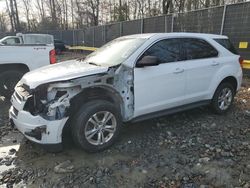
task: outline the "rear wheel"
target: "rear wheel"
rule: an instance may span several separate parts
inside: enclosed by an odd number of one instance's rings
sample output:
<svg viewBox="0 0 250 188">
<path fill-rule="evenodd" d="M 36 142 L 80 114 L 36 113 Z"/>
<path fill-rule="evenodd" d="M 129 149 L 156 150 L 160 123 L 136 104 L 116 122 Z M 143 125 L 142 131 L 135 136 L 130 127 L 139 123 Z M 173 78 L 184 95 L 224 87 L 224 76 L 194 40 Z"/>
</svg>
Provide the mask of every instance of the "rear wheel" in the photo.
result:
<svg viewBox="0 0 250 188">
<path fill-rule="evenodd" d="M 235 90 L 231 83 L 221 83 L 216 90 L 214 96 L 212 100 L 212 106 L 215 112 L 219 114 L 222 114 L 228 111 L 230 108 L 233 102 L 235 94 Z"/>
<path fill-rule="evenodd" d="M 111 103 L 107 101 L 99 100 L 95 100 L 87 103 L 82 106 L 79 111 L 73 119 L 72 132 L 75 143 L 83 149 L 89 152 L 95 152 L 103 150 L 111 146 L 117 138 L 120 132 L 121 124 L 121 117 L 119 111 L 116 106 Z"/>
<path fill-rule="evenodd" d="M 4 96 L 5 98 L 10 99 L 10 98 L 14 91 L 14 88 L 17 83 L 22 77 L 24 74 L 25 73 L 20 71 L 14 70 L 7 70 L 9 71 L 5 71 L 0 74 L 0 95 Z"/>
</svg>

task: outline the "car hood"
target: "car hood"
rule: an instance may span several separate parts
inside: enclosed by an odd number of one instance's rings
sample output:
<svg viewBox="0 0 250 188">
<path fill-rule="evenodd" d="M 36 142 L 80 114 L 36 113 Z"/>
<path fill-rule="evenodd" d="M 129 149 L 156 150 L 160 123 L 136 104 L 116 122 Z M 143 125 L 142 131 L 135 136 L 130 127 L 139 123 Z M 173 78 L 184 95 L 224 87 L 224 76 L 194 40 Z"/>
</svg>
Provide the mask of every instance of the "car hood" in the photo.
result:
<svg viewBox="0 0 250 188">
<path fill-rule="evenodd" d="M 21 83 L 23 83 L 27 85 L 32 89 L 33 89 L 42 84 L 47 83 L 58 81 L 64 81 L 76 78 L 95 74 L 107 72 L 108 71 L 108 67 L 104 67 L 88 64 L 82 61 L 76 60 L 69 60 L 71 61 L 67 61 L 56 64 L 43 67 L 30 72 L 26 73 L 21 80 Z"/>
</svg>

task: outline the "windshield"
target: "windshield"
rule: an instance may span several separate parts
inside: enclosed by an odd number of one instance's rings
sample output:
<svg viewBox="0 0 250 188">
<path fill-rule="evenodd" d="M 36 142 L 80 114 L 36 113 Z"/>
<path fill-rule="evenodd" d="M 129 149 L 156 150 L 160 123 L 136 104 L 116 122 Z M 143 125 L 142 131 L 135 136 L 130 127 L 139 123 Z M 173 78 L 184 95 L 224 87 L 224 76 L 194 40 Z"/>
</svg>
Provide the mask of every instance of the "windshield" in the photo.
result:
<svg viewBox="0 0 250 188">
<path fill-rule="evenodd" d="M 137 48 L 143 44 L 146 40 L 145 38 L 118 38 L 108 43 L 94 52 L 87 56 L 84 62 L 89 63 L 95 64 L 99 66 L 114 66 L 120 64 L 130 56 Z"/>
<path fill-rule="evenodd" d="M 0 43 L 2 43 L 3 45 L 3 43 L 6 39 L 7 38 L 9 37 L 5 37 L 1 39 L 0 38 Z"/>
</svg>

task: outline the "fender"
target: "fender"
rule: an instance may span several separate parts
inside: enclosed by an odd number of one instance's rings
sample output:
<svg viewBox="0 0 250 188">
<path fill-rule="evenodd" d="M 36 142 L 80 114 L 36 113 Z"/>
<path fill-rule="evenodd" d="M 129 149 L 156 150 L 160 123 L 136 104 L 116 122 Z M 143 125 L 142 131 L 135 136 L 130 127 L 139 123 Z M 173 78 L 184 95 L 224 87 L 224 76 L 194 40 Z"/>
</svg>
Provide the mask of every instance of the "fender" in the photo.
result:
<svg viewBox="0 0 250 188">
<path fill-rule="evenodd" d="M 29 72 L 30 70 L 28 66 L 26 64 L 22 63 L 11 63 L 13 64 L 3 63 L 5 64 L 0 64 L 0 72 L 3 72 L 7 70 L 20 70 L 25 72 Z"/>
<path fill-rule="evenodd" d="M 81 92 L 71 99 L 72 103 L 74 103 L 74 101 L 78 101 L 85 102 L 88 100 L 90 100 L 98 98 L 98 99 L 102 98 L 108 100 L 113 103 L 120 109 L 122 117 L 123 117 L 124 120 L 125 112 L 126 110 L 124 105 L 124 101 L 122 97 L 116 89 L 108 85 L 97 85 L 93 87 L 90 87 L 92 86 L 84 88 Z"/>
</svg>

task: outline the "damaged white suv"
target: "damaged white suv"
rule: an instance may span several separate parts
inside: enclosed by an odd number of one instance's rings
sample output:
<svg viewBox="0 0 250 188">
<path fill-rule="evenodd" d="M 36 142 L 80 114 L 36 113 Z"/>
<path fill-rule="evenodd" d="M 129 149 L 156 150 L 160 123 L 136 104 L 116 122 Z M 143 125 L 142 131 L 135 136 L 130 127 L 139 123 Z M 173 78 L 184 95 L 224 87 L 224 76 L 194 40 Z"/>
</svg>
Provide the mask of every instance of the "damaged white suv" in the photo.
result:
<svg viewBox="0 0 250 188">
<path fill-rule="evenodd" d="M 73 60 L 41 68 L 26 74 L 17 85 L 11 100 L 10 118 L 14 125 L 31 141 L 49 146 L 59 147 L 62 143 L 63 131 L 66 127 L 70 128 L 74 141 L 83 149 L 93 152 L 102 150 L 110 146 L 118 136 L 123 122 L 132 122 L 144 120 L 204 105 L 211 104 L 217 113 L 225 113 L 230 107 L 237 91 L 240 87 L 242 79 L 241 59 L 226 36 L 206 34 L 188 33 L 160 33 L 156 34 L 143 34 L 127 36 L 113 40 L 84 59 Z"/>
</svg>

